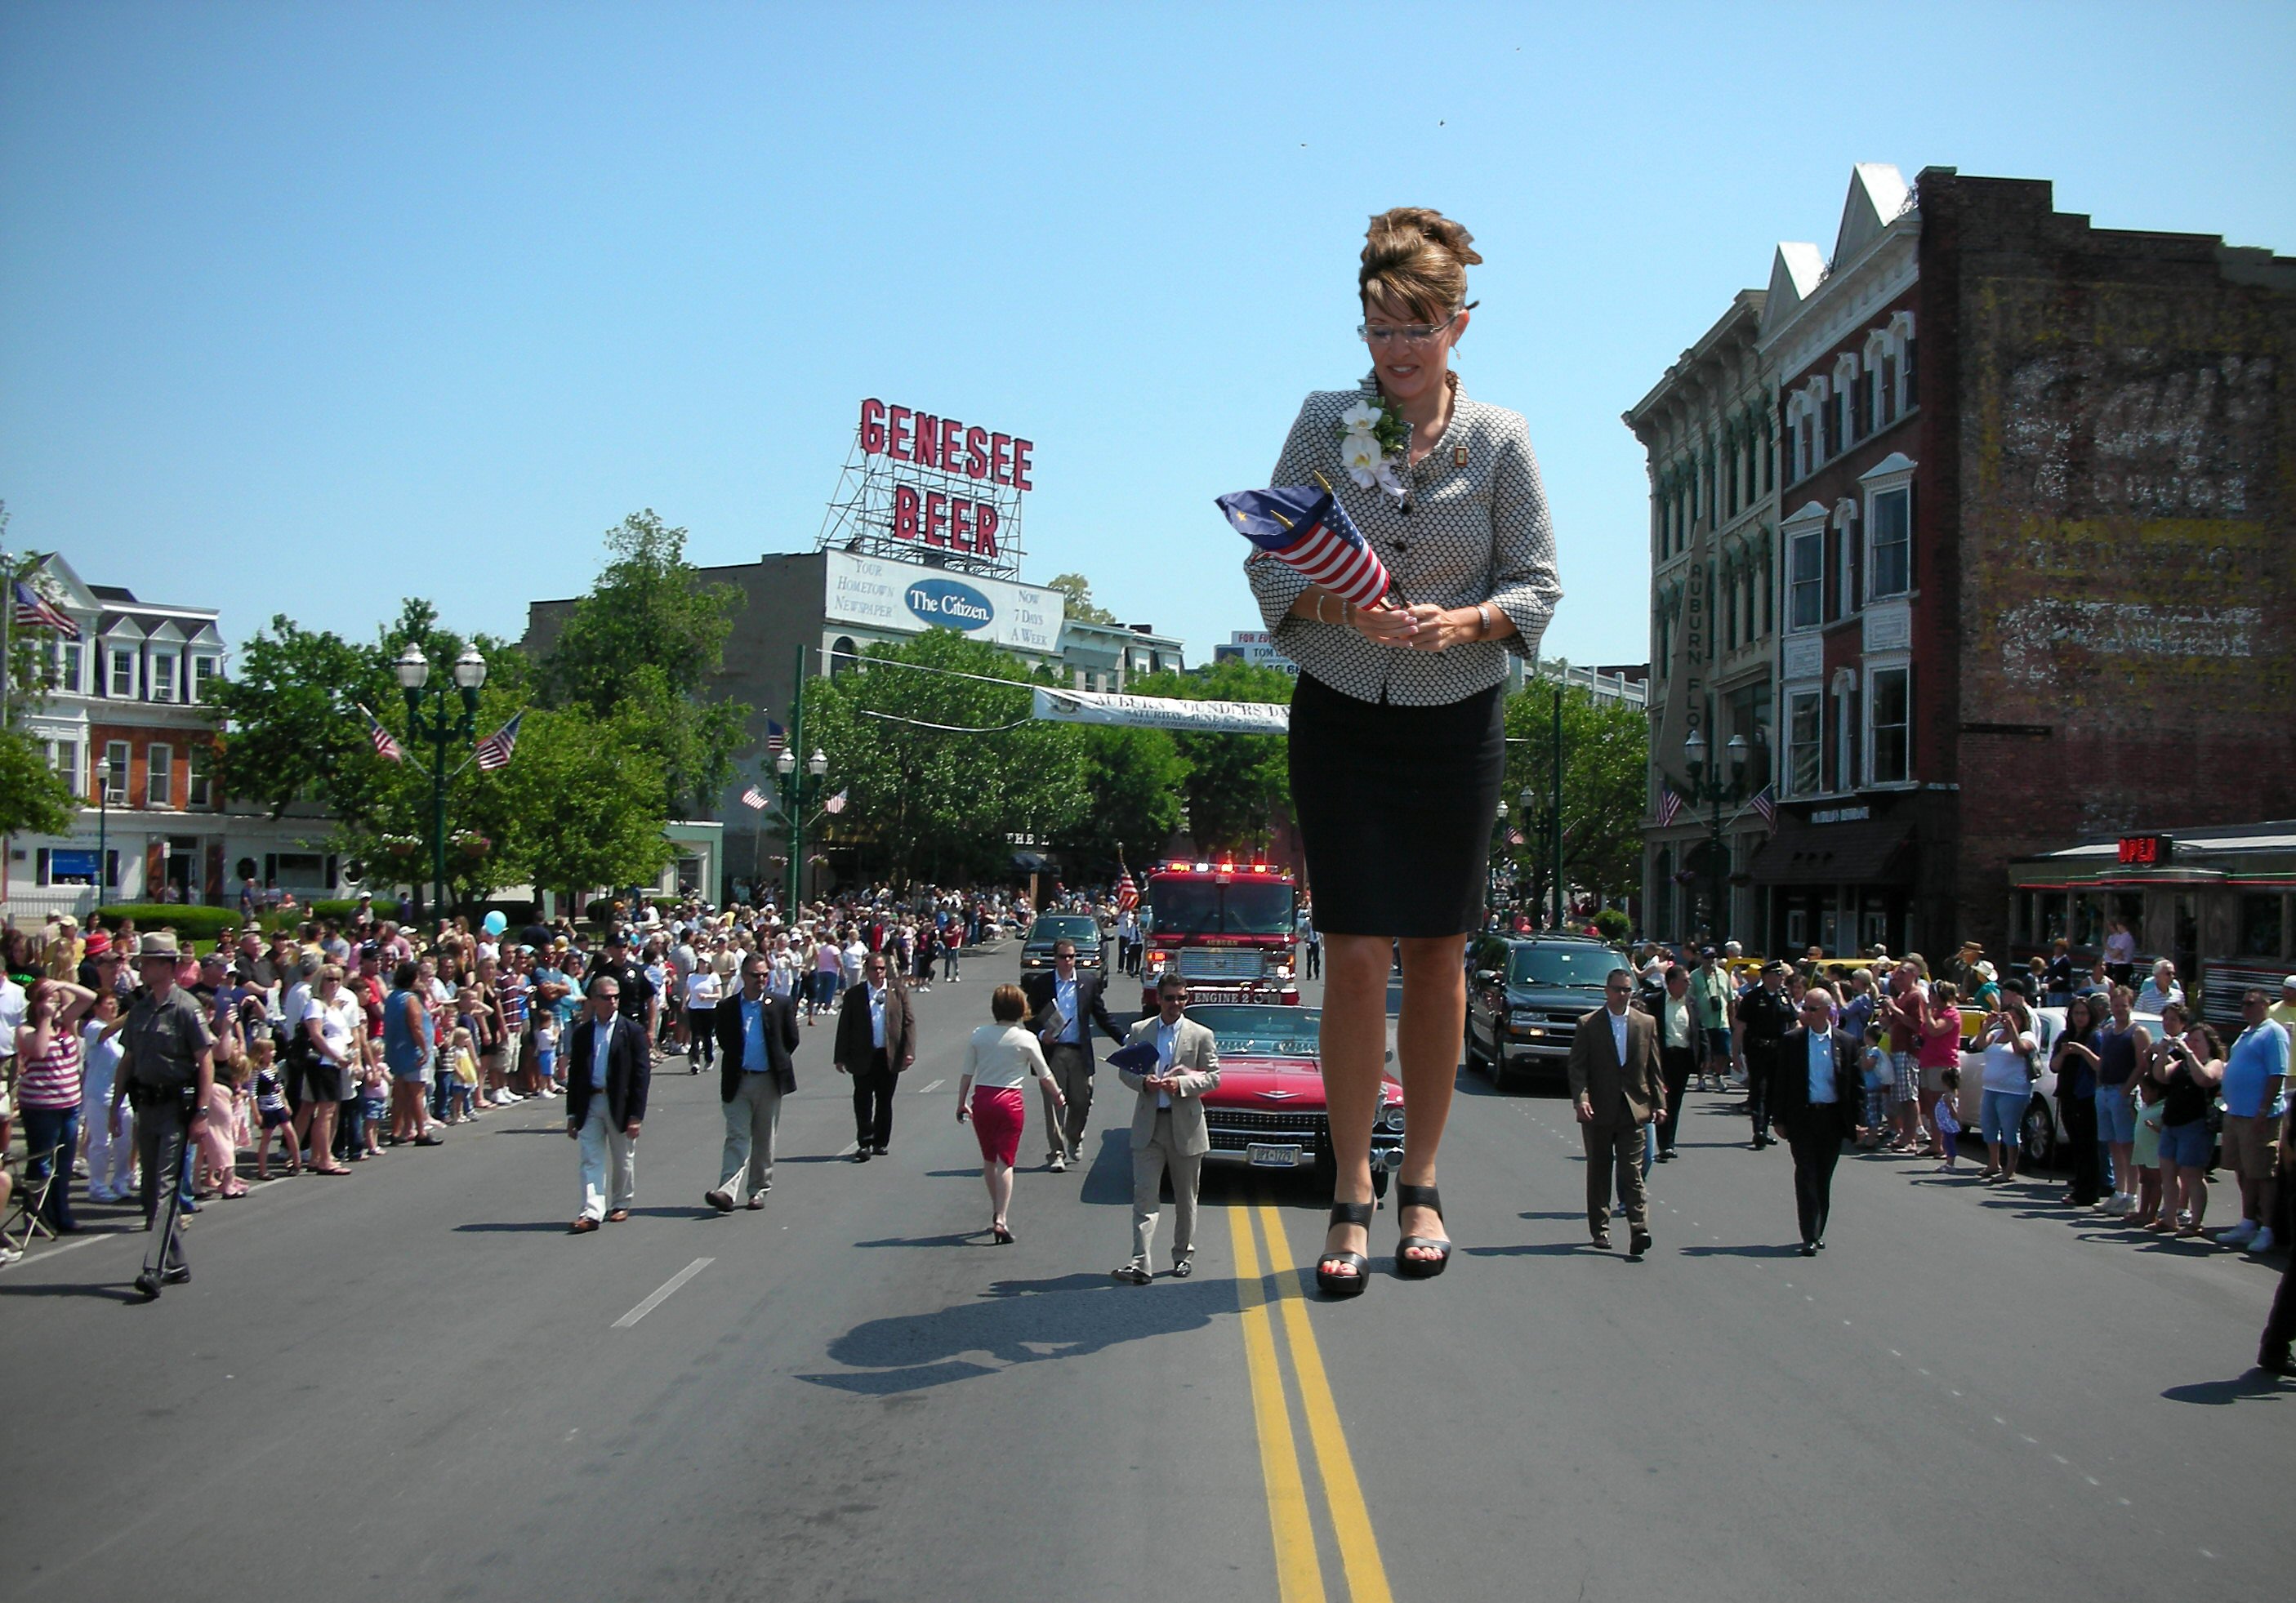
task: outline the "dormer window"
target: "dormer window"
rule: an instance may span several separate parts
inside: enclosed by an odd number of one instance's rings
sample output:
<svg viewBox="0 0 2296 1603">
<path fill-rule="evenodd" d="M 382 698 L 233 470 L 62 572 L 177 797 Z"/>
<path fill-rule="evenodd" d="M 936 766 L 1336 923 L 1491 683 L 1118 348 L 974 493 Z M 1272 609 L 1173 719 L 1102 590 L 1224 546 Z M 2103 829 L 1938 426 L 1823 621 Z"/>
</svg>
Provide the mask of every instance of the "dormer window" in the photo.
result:
<svg viewBox="0 0 2296 1603">
<path fill-rule="evenodd" d="M 155 652 L 151 658 L 151 699 L 156 702 L 173 702 L 177 699 L 177 675 L 179 657 L 174 652 Z"/>
<path fill-rule="evenodd" d="M 133 649 L 116 647 L 110 650 L 109 697 L 120 699 L 133 699 L 136 697 L 137 677 L 137 654 Z"/>
</svg>

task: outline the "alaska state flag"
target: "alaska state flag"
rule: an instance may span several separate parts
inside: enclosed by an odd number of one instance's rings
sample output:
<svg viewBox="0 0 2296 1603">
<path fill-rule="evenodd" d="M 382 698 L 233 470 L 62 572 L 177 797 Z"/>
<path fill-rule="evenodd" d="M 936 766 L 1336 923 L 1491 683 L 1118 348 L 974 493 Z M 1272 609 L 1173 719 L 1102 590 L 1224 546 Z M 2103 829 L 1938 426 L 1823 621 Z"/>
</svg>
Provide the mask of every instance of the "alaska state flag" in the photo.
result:
<svg viewBox="0 0 2296 1603">
<path fill-rule="evenodd" d="M 1233 526 L 1257 546 L 1296 568 L 1311 583 L 1362 608 L 1380 605 L 1390 586 L 1390 574 L 1331 491 L 1306 486 L 1236 492 L 1218 498 L 1218 503 Z"/>
</svg>

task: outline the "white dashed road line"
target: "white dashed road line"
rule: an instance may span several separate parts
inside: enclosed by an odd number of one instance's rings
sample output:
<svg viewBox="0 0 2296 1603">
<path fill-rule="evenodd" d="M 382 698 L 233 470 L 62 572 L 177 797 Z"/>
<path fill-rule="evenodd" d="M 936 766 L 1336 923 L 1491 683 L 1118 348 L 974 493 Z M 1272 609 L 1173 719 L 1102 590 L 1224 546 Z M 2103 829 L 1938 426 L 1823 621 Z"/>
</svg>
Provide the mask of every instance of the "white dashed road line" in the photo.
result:
<svg viewBox="0 0 2296 1603">
<path fill-rule="evenodd" d="M 613 1323 L 612 1329 L 627 1329 L 633 1327 L 715 1260 L 706 1256 L 696 1259 Z"/>
</svg>

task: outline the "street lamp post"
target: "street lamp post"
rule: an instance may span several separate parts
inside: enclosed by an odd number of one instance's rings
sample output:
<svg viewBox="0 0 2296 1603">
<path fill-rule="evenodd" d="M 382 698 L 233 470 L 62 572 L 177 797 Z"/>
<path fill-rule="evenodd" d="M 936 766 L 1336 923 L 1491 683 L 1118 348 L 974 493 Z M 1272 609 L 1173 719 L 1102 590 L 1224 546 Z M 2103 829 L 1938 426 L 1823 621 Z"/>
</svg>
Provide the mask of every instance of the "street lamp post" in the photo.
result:
<svg viewBox="0 0 2296 1603">
<path fill-rule="evenodd" d="M 113 765 L 108 756 L 97 760 L 94 767 L 99 793 L 99 851 L 95 874 L 96 903 L 102 904 L 108 884 L 108 796 Z"/>
<path fill-rule="evenodd" d="M 1725 899 L 1729 857 L 1724 838 L 1723 806 L 1742 802 L 1748 795 L 1748 763 L 1751 751 L 1743 734 L 1733 734 L 1725 748 L 1729 774 L 1726 781 L 1718 766 L 1710 772 L 1708 742 L 1702 731 L 1693 725 L 1684 741 L 1683 756 L 1688 777 L 1687 783 L 1677 781 L 1676 788 L 1693 806 L 1705 806 L 1709 810 L 1709 835 L 1706 854 L 1710 889 L 1709 926 L 1710 938 L 1718 945 L 1725 938 Z"/>
<path fill-rule="evenodd" d="M 411 640 L 393 666 L 393 673 L 402 689 L 408 710 L 410 743 L 428 740 L 433 748 L 432 887 L 432 918 L 442 916 L 445 903 L 447 751 L 450 741 L 474 742 L 479 692 L 488 675 L 488 664 L 474 646 L 467 646 L 452 667 L 452 679 L 461 693 L 462 709 L 459 716 L 450 716 L 445 683 L 429 688 L 438 705 L 427 720 L 422 707 L 431 673 L 429 659 Z"/>
<path fill-rule="evenodd" d="M 805 775 L 798 774 L 799 764 L 793 749 L 785 748 L 774 764 L 780 781 L 782 804 L 787 826 L 788 849 L 783 921 L 794 924 L 802 883 L 804 827 L 803 810 L 817 796 L 830 763 L 824 752 L 816 748 L 804 765 Z"/>
</svg>

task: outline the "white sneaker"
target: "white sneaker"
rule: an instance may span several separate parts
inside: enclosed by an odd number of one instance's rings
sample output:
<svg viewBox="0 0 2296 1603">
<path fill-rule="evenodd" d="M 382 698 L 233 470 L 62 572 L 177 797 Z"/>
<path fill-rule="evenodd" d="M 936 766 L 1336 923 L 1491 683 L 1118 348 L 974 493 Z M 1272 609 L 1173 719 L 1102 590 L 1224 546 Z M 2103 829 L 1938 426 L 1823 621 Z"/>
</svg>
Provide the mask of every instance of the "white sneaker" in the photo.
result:
<svg viewBox="0 0 2296 1603">
<path fill-rule="evenodd" d="M 2276 1239 L 2270 1227 L 2264 1227 L 2259 1229 L 2248 1244 L 2248 1249 L 2251 1253 L 2259 1255 L 2269 1252 L 2276 1245 Z"/>
<path fill-rule="evenodd" d="M 498 1103 L 514 1104 L 526 1100 L 523 1095 L 506 1090 L 496 1093 L 496 1099 Z"/>
<path fill-rule="evenodd" d="M 2255 1222 L 2243 1218 L 2238 1224 L 2216 1233 L 2214 1239 L 2220 1244 L 2238 1246 L 2246 1244 L 2257 1231 L 2258 1227 Z"/>
</svg>

